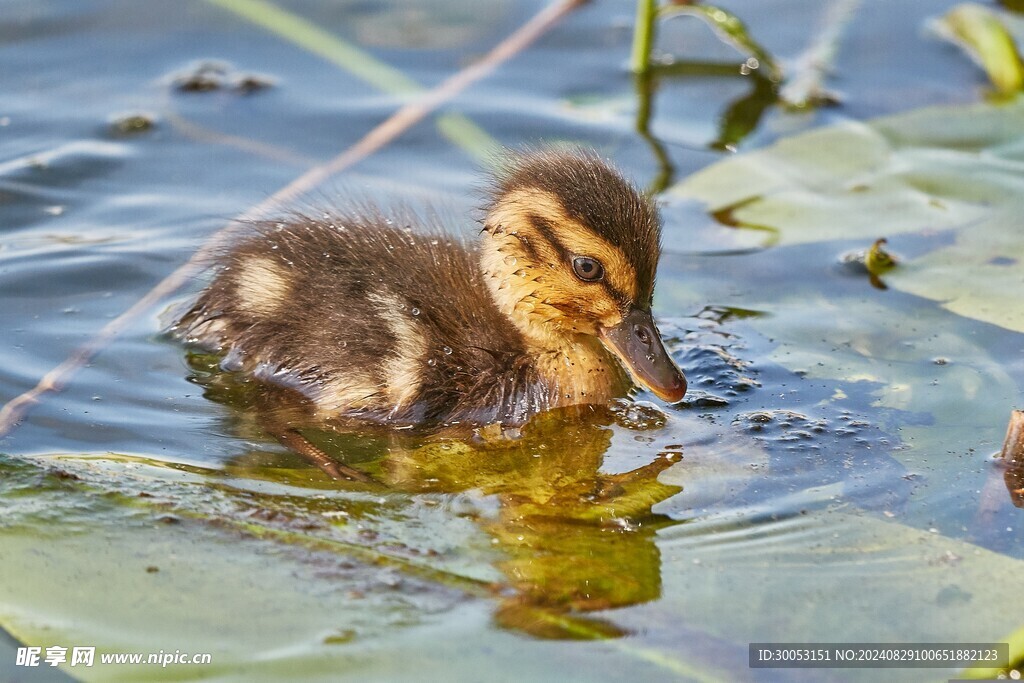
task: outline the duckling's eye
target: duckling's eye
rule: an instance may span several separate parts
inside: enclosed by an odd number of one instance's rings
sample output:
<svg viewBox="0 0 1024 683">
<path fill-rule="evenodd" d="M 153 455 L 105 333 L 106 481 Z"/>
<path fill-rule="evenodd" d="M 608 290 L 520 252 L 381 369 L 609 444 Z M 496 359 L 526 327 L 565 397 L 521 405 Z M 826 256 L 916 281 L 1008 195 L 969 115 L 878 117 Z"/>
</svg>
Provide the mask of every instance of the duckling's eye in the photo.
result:
<svg viewBox="0 0 1024 683">
<path fill-rule="evenodd" d="M 583 281 L 592 282 L 600 280 L 604 274 L 604 269 L 601 263 L 594 258 L 586 257 L 576 257 L 573 261 L 573 269 L 576 276 Z"/>
</svg>

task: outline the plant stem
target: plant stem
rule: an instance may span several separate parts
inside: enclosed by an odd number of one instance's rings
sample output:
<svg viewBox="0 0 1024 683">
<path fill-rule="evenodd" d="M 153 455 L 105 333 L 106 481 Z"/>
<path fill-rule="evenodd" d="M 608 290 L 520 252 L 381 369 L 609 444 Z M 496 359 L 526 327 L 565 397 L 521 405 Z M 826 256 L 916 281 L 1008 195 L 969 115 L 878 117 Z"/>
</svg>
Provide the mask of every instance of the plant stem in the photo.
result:
<svg viewBox="0 0 1024 683">
<path fill-rule="evenodd" d="M 631 60 L 631 69 L 638 74 L 644 74 L 649 71 L 651 52 L 655 39 L 656 27 L 655 20 L 657 15 L 656 6 L 656 0 L 637 0 L 637 11 L 633 42 L 633 48 Z"/>
</svg>

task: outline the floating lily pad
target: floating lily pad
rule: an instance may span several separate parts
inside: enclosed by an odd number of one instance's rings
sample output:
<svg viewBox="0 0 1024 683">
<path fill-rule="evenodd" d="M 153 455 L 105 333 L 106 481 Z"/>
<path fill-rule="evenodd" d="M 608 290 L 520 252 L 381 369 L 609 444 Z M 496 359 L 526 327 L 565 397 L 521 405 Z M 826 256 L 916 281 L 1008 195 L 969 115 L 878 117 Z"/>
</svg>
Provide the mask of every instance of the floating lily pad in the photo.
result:
<svg viewBox="0 0 1024 683">
<path fill-rule="evenodd" d="M 697 201 L 728 230 L 769 230 L 772 245 L 846 240 L 871 241 L 884 236 L 899 251 L 900 235 L 948 235 L 926 253 L 908 259 L 884 279 L 890 287 L 935 301 L 954 313 L 1017 331 L 1024 331 L 1024 230 L 1020 229 L 1024 208 L 1024 100 L 1007 103 L 925 109 L 865 123 L 847 123 L 789 138 L 763 150 L 726 159 L 676 185 L 669 194 Z"/>
</svg>

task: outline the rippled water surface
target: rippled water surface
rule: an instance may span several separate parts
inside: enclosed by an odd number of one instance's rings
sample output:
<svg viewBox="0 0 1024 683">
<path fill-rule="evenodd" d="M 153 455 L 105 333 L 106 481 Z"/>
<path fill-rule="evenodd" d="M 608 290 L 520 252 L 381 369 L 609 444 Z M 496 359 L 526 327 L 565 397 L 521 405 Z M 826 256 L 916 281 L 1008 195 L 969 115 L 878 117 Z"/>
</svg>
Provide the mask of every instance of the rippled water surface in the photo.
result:
<svg viewBox="0 0 1024 683">
<path fill-rule="evenodd" d="M 218 369 L 218 359 L 185 349 L 164 332 L 205 281 L 200 274 L 147 309 L 0 438 L 0 628 L 0 677 L 26 674 L 12 663 L 17 645 L 94 645 L 102 652 L 210 651 L 211 666 L 134 667 L 130 679 L 463 680 L 821 680 L 821 670 L 747 668 L 749 642 L 1022 642 L 1022 498 L 995 459 L 1024 380 L 1024 338 L 1018 328 L 952 312 L 927 296 L 877 288 L 844 256 L 889 233 L 884 222 L 873 237 L 763 243 L 739 238 L 728 220 L 670 190 L 662 196 L 666 235 L 654 309 L 669 350 L 691 380 L 686 400 L 670 407 L 646 393 L 586 415 L 542 415 L 513 440 L 494 443 L 310 430 L 309 439 L 374 480 L 338 483 L 276 442 L 264 428 L 268 408 L 257 387 Z M 217 230 L 314 166 L 339 154 L 415 95 L 470 64 L 543 7 L 535 1 L 279 2 L 275 8 L 324 32 L 314 46 L 246 19 L 253 2 L 6 1 L 0 25 L 0 402 L 23 394 L 184 262 Z M 599 0 L 569 14 L 524 51 L 376 153 L 317 187 L 301 204 L 320 208 L 368 197 L 385 207 L 432 207 L 457 234 L 475 234 L 483 159 L 489 137 L 505 145 L 580 143 L 597 148 L 643 186 L 667 186 L 725 157 L 722 140 L 746 153 L 819 126 L 842 125 L 922 107 L 977 102 L 984 78 L 962 54 L 927 31 L 928 21 L 955 4 L 939 0 L 863 3 L 843 29 L 831 80 L 843 103 L 802 113 L 769 106 L 746 138 L 726 139 L 724 120 L 753 89 L 751 78 L 703 75 L 662 79 L 653 93 L 649 140 L 637 132 L 638 89 L 628 69 L 633 3 Z M 796 58 L 821 31 L 824 4 L 810 0 L 724 2 L 778 58 Z M 684 60 L 739 63 L 744 59 L 693 18 L 665 22 L 657 50 Z M 957 239 L 937 227 L 908 234 L 893 247 L 910 261 Z M 336 50 L 339 40 L 397 72 L 360 72 Z M 129 668 L 62 667 L 82 680 L 124 680 Z M 826 670 L 833 680 L 880 680 L 877 670 Z M 900 680 L 941 680 L 955 670 L 906 669 Z"/>
</svg>

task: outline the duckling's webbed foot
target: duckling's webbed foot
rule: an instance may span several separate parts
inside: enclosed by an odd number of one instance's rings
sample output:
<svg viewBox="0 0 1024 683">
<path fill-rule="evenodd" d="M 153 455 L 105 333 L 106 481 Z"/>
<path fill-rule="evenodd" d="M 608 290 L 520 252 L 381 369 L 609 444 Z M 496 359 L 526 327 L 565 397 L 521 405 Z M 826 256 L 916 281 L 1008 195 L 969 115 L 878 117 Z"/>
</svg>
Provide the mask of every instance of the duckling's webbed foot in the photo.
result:
<svg viewBox="0 0 1024 683">
<path fill-rule="evenodd" d="M 282 428 L 272 432 L 275 437 L 285 446 L 303 457 L 333 479 L 340 480 L 350 480 L 365 483 L 377 483 L 372 477 L 356 469 L 339 462 L 328 455 L 312 443 L 297 430 L 289 428 Z"/>
</svg>

